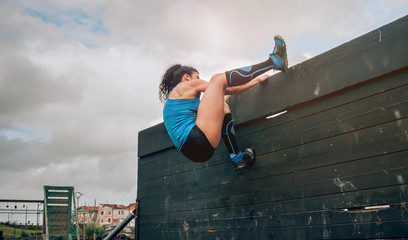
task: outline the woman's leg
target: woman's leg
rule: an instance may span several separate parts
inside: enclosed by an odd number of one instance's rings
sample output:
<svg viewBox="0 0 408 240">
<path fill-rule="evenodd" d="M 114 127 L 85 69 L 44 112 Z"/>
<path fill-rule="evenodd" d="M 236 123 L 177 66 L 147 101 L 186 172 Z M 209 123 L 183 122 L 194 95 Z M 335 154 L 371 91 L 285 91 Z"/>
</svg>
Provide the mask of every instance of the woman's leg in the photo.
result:
<svg viewBox="0 0 408 240">
<path fill-rule="evenodd" d="M 249 81 L 258 76 L 272 69 L 279 70 L 285 72 L 287 68 L 287 60 L 286 45 L 282 37 L 278 35 L 274 37 L 275 43 L 275 47 L 272 53 L 266 61 L 253 65 L 228 71 L 226 73 L 227 82 L 228 86 L 236 86 L 244 84 Z"/>
<path fill-rule="evenodd" d="M 224 101 L 225 89 L 229 86 L 235 86 L 244 84 L 267 70 L 274 69 L 285 71 L 287 67 L 287 62 L 286 45 L 283 39 L 278 34 L 275 38 L 275 48 L 267 61 L 254 65 L 239 69 L 232 70 L 227 72 L 214 75 L 211 79 L 199 106 L 197 116 L 196 124 L 206 136 L 211 145 L 215 148 L 218 146 L 221 136 L 221 131 L 225 113 L 224 110 Z"/>
<path fill-rule="evenodd" d="M 198 110 L 196 124 L 206 136 L 211 145 L 215 148 L 217 147 L 220 141 L 221 137 L 221 131 L 224 118 L 224 100 L 225 90 L 227 86 L 227 82 L 226 77 L 224 73 L 220 73 L 213 76 L 210 81 L 208 86 L 201 100 Z"/>
<path fill-rule="evenodd" d="M 224 113 L 225 113 L 223 121 L 222 130 L 222 138 L 231 158 L 232 158 L 240 152 L 240 151 L 236 142 L 236 139 L 234 125 L 230 109 L 227 103 L 225 101 L 224 106 Z"/>
<path fill-rule="evenodd" d="M 248 148 L 243 152 L 239 150 L 236 140 L 236 137 L 234 128 L 234 124 L 231 113 L 230 109 L 227 103 L 225 101 L 224 106 L 224 110 L 225 114 L 223 122 L 222 131 L 222 138 L 227 149 L 230 155 L 231 161 L 237 170 L 238 169 L 243 168 L 249 163 L 253 161 L 254 157 L 254 153 L 252 149 Z"/>
<path fill-rule="evenodd" d="M 198 128 L 203 132 L 214 149 L 217 148 L 221 138 L 222 129 L 224 124 L 227 125 L 232 124 L 232 119 L 228 120 L 226 113 L 230 114 L 229 106 L 224 101 L 225 90 L 227 86 L 227 82 L 226 75 L 222 73 L 223 74 L 217 74 L 212 77 L 203 97 L 199 106 L 198 110 L 196 123 Z M 226 128 L 225 134 L 229 135 L 228 143 L 225 143 L 230 154 L 231 160 L 236 170 L 243 168 L 250 164 L 254 161 L 254 154 L 252 149 L 248 148 L 243 152 L 238 150 L 235 140 L 235 133 L 232 133 L 230 128 Z M 232 145 L 231 138 L 233 138 L 234 143 Z"/>
</svg>

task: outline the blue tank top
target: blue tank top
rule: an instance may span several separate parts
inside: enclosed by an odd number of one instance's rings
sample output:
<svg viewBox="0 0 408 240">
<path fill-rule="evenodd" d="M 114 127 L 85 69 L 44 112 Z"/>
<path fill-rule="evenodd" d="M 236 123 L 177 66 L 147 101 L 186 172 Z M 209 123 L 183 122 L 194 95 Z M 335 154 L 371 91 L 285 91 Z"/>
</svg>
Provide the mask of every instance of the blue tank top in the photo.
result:
<svg viewBox="0 0 408 240">
<path fill-rule="evenodd" d="M 200 97 L 190 99 L 167 99 L 163 109 L 163 113 L 164 123 L 166 127 L 168 133 L 174 144 L 179 151 L 184 144 L 191 130 L 196 124 L 197 113 L 198 107 L 200 103 Z"/>
</svg>

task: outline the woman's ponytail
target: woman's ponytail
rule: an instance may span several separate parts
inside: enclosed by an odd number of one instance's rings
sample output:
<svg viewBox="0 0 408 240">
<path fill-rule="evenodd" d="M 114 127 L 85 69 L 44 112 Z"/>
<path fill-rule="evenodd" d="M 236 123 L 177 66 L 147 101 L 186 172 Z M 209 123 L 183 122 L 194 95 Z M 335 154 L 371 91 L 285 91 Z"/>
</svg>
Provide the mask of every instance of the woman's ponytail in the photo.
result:
<svg viewBox="0 0 408 240">
<path fill-rule="evenodd" d="M 173 88 L 179 83 L 180 83 L 184 75 L 185 74 L 189 74 L 187 75 L 191 76 L 193 72 L 198 72 L 195 68 L 187 66 L 183 66 L 179 64 L 175 64 L 168 68 L 164 74 L 161 83 L 159 87 L 159 98 L 161 102 L 165 102 Z"/>
</svg>

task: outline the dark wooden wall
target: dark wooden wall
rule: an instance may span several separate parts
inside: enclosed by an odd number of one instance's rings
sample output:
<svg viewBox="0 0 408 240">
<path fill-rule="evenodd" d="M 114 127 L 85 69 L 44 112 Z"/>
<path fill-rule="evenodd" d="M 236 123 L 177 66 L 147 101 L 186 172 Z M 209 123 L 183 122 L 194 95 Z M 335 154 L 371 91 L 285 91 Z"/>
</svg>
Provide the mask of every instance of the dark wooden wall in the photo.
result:
<svg viewBox="0 0 408 240">
<path fill-rule="evenodd" d="M 222 142 L 211 160 L 202 164 L 190 162 L 174 149 L 162 123 L 139 133 L 138 197 L 140 201 L 139 222 L 139 236 L 141 240 L 160 239 L 364 239 L 408 238 L 408 126 L 408 16 L 396 21 L 295 66 L 291 67 L 288 72 L 275 74 L 267 82 L 231 99 L 231 103 L 240 147 L 253 147 L 257 154 L 257 160 L 250 170 L 234 172 L 225 147 Z M 275 118 L 266 119 L 270 114 L 288 111 Z"/>
</svg>

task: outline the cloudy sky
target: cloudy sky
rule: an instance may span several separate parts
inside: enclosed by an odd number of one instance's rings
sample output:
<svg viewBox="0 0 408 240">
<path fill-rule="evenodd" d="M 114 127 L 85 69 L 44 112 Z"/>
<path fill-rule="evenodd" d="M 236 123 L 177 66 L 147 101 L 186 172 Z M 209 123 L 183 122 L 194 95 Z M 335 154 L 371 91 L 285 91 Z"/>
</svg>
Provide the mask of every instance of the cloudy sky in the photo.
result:
<svg viewBox="0 0 408 240">
<path fill-rule="evenodd" d="M 160 78 L 166 67 L 176 62 L 196 66 L 202 78 L 208 80 L 212 74 L 264 60 L 273 48 L 273 36 L 280 33 L 287 41 L 290 65 L 294 65 L 395 20 L 407 14 L 408 4 L 406 0 L 371 1 L 348 0 L 279 1 L 271 0 L 176 0 L 172 1 L 128 0 L 49 1 L 45 0 L 2 0 L 0 7 L 0 199 L 43 199 L 43 185 L 71 185 L 83 194 L 79 204 L 108 203 L 128 204 L 136 199 L 137 188 L 137 135 L 139 131 L 162 121 L 162 105 L 158 99 L 158 87 Z"/>
</svg>

